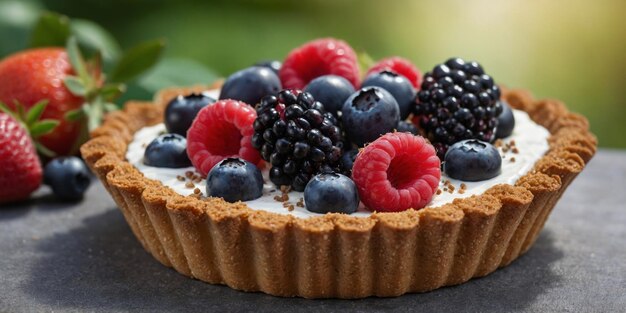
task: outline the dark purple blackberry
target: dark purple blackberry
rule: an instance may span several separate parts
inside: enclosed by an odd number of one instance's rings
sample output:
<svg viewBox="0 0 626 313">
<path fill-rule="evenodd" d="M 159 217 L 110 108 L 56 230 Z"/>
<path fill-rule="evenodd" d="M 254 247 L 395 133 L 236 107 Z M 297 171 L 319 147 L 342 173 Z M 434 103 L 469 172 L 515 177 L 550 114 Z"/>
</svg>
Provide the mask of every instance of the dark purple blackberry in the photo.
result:
<svg viewBox="0 0 626 313">
<path fill-rule="evenodd" d="M 315 101 L 311 94 L 297 90 L 282 90 L 275 96 L 271 95 L 263 98 L 257 107 L 257 118 L 254 123 L 255 133 L 252 138 L 252 146 L 259 150 L 263 159 L 271 164 L 270 179 L 277 186 L 287 185 L 298 191 L 303 191 L 310 179 L 317 174 L 330 171 L 341 172 L 341 165 L 340 160 L 342 155 L 343 139 L 342 133 L 337 120 L 331 113 L 325 111 L 323 105 L 319 102 Z"/>
<path fill-rule="evenodd" d="M 436 148 L 438 156 L 442 161 L 449 146 L 464 139 L 476 139 L 487 142 L 492 142 L 495 138 L 495 132 L 498 121 L 497 116 L 503 111 L 500 102 L 500 90 L 491 77 L 485 73 L 481 65 L 476 62 L 467 62 L 459 58 L 451 58 L 443 64 L 438 65 L 431 71 L 425 74 L 420 90 L 417 95 L 413 112 L 418 117 L 419 125 L 423 132 Z"/>
</svg>

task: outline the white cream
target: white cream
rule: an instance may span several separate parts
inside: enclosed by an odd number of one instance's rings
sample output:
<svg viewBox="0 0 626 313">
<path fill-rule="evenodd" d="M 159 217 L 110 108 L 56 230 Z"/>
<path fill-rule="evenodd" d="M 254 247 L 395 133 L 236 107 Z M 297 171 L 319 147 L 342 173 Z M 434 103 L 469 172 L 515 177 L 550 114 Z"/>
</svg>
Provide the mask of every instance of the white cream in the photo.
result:
<svg viewBox="0 0 626 313">
<path fill-rule="evenodd" d="M 522 176 L 526 174 L 548 149 L 547 139 L 550 134 L 546 129 L 533 122 L 525 112 L 514 110 L 516 124 L 513 134 L 503 142 L 507 143 L 514 139 L 518 153 L 500 151 L 503 156 L 501 174 L 491 179 L 478 182 L 464 182 L 448 178 L 443 172 L 440 188 L 443 192 L 444 186 L 443 181 L 449 180 L 455 186 L 455 191 L 451 193 L 445 191 L 438 195 L 434 195 L 429 207 L 435 207 L 451 202 L 456 198 L 468 197 L 482 193 L 490 187 L 501 183 L 513 184 Z M 187 171 L 195 171 L 194 167 L 175 169 L 150 167 L 143 164 L 143 156 L 145 148 L 151 141 L 165 131 L 164 123 L 140 129 L 135 135 L 133 141 L 129 144 L 126 159 L 137 168 L 148 178 L 158 180 L 181 195 L 192 195 L 195 188 L 199 188 L 204 194 L 206 185 L 204 179 L 192 188 L 188 188 L 185 181 L 181 181 L 176 177 L 184 176 Z M 293 191 L 289 193 L 289 203 L 294 206 L 294 210 L 290 211 L 284 207 L 282 202 L 275 201 L 274 197 L 282 194 L 269 182 L 266 171 L 264 174 L 266 182 L 262 198 L 245 202 L 249 207 L 256 210 L 262 210 L 282 214 L 291 214 L 297 217 L 303 218 L 320 215 L 309 211 L 296 205 L 299 199 L 303 197 L 303 193 Z M 367 216 L 372 214 L 361 205 L 358 211 L 353 216 Z M 466 188 L 463 194 L 458 193 L 461 183 L 465 184 Z M 215 96 L 216 91 L 212 91 L 210 95 Z"/>
</svg>

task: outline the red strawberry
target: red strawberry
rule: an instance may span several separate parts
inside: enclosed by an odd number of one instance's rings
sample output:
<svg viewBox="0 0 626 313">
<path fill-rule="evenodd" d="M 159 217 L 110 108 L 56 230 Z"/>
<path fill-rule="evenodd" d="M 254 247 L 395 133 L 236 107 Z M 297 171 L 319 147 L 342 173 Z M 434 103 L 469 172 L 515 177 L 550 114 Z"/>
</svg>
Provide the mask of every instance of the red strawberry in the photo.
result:
<svg viewBox="0 0 626 313">
<path fill-rule="evenodd" d="M 366 75 L 367 76 L 373 73 L 381 72 L 386 70 L 394 72 L 403 76 L 407 78 L 414 88 L 419 89 L 421 84 L 422 76 L 421 72 L 408 60 L 400 57 L 390 57 L 381 60 L 369 69 Z"/>
<path fill-rule="evenodd" d="M 438 186 L 441 177 L 440 162 L 433 146 L 422 137 L 406 133 L 395 132 L 384 135 L 365 147 L 358 155 L 353 165 L 352 177 L 359 190 L 359 194 L 364 205 L 373 210 L 389 212 L 406 210 L 410 208 L 417 209 L 422 208 L 430 202 Z"/>
<path fill-rule="evenodd" d="M 80 122 L 71 122 L 64 119 L 64 115 L 69 111 L 79 109 L 82 105 L 85 99 L 73 95 L 64 84 L 64 79 L 69 75 L 75 75 L 67 55 L 63 48 L 42 48 L 23 51 L 12 55 L 0 61 L 0 100 L 15 111 L 15 100 L 29 108 L 41 100 L 47 99 L 49 104 L 43 113 L 43 118 L 58 120 L 60 124 L 55 131 L 40 138 L 40 142 L 47 148 L 60 155 L 66 155 L 70 153 L 80 133 Z"/>
<path fill-rule="evenodd" d="M 30 139 L 28 132 L 21 124 L 8 114 L 0 112 L 0 203 L 10 202 L 25 199 L 35 190 L 40 186 L 42 178 L 42 168 L 34 147 Z"/>
<path fill-rule="evenodd" d="M 291 51 L 285 60 L 280 70 L 279 75 L 284 89 L 302 89 L 312 80 L 317 77 L 325 75 L 336 75 L 344 77 L 356 88 L 360 85 L 359 70 L 356 54 L 353 50 L 346 42 L 332 38 L 324 38 L 309 42 Z"/>
</svg>

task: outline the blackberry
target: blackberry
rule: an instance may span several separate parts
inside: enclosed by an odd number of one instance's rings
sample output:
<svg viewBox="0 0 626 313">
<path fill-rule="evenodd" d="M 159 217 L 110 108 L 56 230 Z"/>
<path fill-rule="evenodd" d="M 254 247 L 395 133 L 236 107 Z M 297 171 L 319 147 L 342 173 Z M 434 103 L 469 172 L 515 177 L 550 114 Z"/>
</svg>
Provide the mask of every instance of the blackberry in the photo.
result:
<svg viewBox="0 0 626 313">
<path fill-rule="evenodd" d="M 438 156 L 442 161 L 449 146 L 462 140 L 469 139 L 476 139 L 487 142 L 492 142 L 495 138 L 495 132 L 498 122 L 497 118 L 503 110 L 500 101 L 500 89 L 495 83 L 491 76 L 487 75 L 480 64 L 476 62 L 467 62 L 460 58 L 451 58 L 443 64 L 438 65 L 431 71 L 425 74 L 420 90 L 417 95 L 413 112 L 418 118 L 420 128 L 427 137 L 435 146 Z"/>
<path fill-rule="evenodd" d="M 340 160 L 342 155 L 343 141 L 343 136 L 337 120 L 330 112 L 325 112 L 323 104 L 315 100 L 311 94 L 297 90 L 282 90 L 276 96 L 269 95 L 261 99 L 257 107 L 257 118 L 253 124 L 255 132 L 252 138 L 252 146 L 260 151 L 263 159 L 271 164 L 270 179 L 277 186 L 287 185 L 298 191 L 303 191 L 310 179 L 317 174 L 324 172 L 342 172 Z"/>
</svg>

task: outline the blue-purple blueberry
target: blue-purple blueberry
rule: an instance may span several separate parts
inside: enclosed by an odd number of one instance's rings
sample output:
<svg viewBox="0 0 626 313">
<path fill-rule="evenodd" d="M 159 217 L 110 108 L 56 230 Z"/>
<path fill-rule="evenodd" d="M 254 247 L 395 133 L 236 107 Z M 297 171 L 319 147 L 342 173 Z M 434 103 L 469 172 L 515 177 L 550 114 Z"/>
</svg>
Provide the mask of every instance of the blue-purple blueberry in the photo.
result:
<svg viewBox="0 0 626 313">
<path fill-rule="evenodd" d="M 394 97 L 387 91 L 381 87 L 370 86 L 361 89 L 350 96 L 343 105 L 342 112 L 342 122 L 347 136 L 350 141 L 360 147 L 364 146 L 365 144 L 373 141 L 384 134 L 393 131 L 397 126 L 400 119 L 400 114 L 398 104 Z"/>
<path fill-rule="evenodd" d="M 486 142 L 474 139 L 469 139 L 460 141 L 450 146 L 445 155 L 443 166 L 446 175 L 452 178 L 463 181 L 483 181 L 498 176 L 501 172 L 502 159 L 497 149 L 492 145 Z"/>
</svg>

